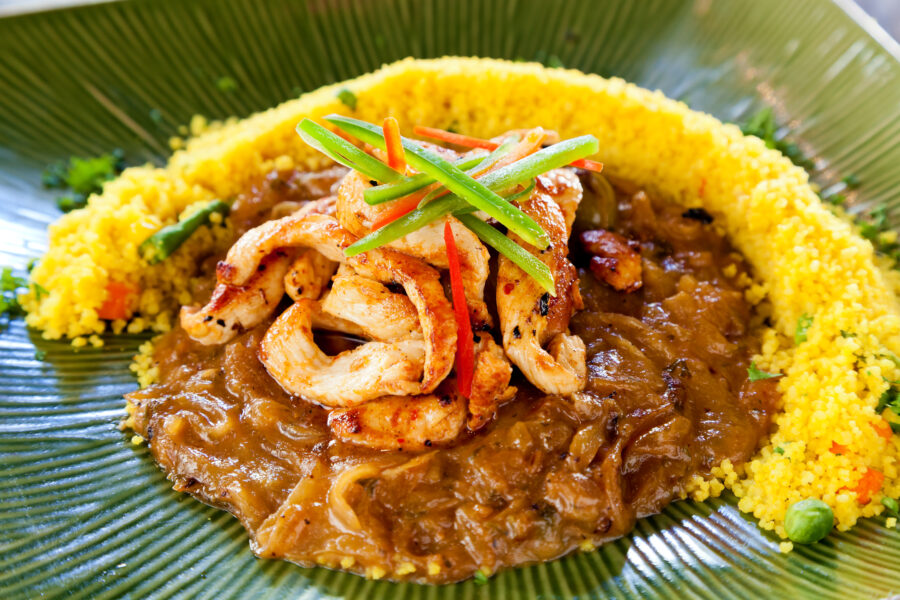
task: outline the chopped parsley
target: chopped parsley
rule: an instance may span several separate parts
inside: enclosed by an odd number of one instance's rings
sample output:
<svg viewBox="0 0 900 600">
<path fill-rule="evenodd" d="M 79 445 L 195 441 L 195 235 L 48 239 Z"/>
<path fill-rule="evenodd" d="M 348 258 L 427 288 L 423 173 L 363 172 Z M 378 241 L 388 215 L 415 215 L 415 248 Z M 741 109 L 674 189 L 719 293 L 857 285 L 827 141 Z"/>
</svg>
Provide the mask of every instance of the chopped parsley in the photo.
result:
<svg viewBox="0 0 900 600">
<path fill-rule="evenodd" d="M 0 315 L 4 315 L 10 318 L 20 316 L 25 313 L 19 302 L 17 297 L 21 289 L 27 287 L 27 281 L 23 278 L 14 276 L 11 267 L 4 267 L 0 273 Z"/>
<path fill-rule="evenodd" d="M 779 373 L 771 373 L 763 371 L 756 366 L 755 362 L 751 362 L 751 363 L 747 370 L 748 374 L 748 379 L 752 382 L 780 377 L 783 375 Z"/>
<path fill-rule="evenodd" d="M 808 170 L 812 169 L 816 166 L 813 160 L 805 156 L 797 144 L 783 137 L 776 139 L 776 124 L 772 107 L 766 107 L 755 114 L 740 128 L 745 135 L 751 135 L 759 138 L 764 141 L 767 147 L 778 150 L 796 165 Z"/>
<path fill-rule="evenodd" d="M 40 361 L 44 361 L 46 358 L 46 354 L 45 350 L 37 349 L 34 354 L 34 356 L 35 360 Z"/>
<path fill-rule="evenodd" d="M 895 516 L 900 516 L 900 503 L 896 500 L 892 498 L 888 497 L 884 497 L 881 501 L 887 510 Z"/>
<path fill-rule="evenodd" d="M 776 454 L 783 455 L 785 454 L 785 451 L 783 447 L 779 446 L 773 449 Z"/>
<path fill-rule="evenodd" d="M 480 569 L 475 572 L 474 576 L 474 580 L 477 585 L 483 585 L 487 584 L 488 580 L 488 575 Z"/>
<path fill-rule="evenodd" d="M 94 158 L 83 158 L 73 157 L 69 159 L 68 163 L 56 163 L 47 167 L 42 176 L 42 182 L 45 188 L 51 189 L 70 190 L 67 194 L 57 198 L 57 205 L 64 213 L 86 206 L 88 196 L 101 192 L 105 182 L 111 180 L 125 169 L 124 156 L 120 149 Z"/>
<path fill-rule="evenodd" d="M 861 182 L 858 176 L 852 174 L 844 177 L 841 180 L 845 185 L 848 189 L 855 189 L 860 186 Z"/>
<path fill-rule="evenodd" d="M 31 286 L 34 291 L 36 299 L 41 300 L 45 296 L 49 295 L 49 291 L 41 285 L 35 282 L 31 282 Z"/>
<path fill-rule="evenodd" d="M 343 88 L 338 91 L 336 95 L 338 99 L 342 103 L 349 108 L 354 111 L 356 110 L 357 106 L 358 98 L 352 91 L 347 88 Z"/>
<path fill-rule="evenodd" d="M 806 313 L 804 313 L 798 320 L 794 335 L 795 346 L 807 341 L 807 334 L 809 329 L 813 323 L 814 318 Z"/>
<path fill-rule="evenodd" d="M 844 330 L 840 330 L 840 334 L 844 339 L 856 337 L 857 335 L 856 333 L 850 332 Z"/>
</svg>

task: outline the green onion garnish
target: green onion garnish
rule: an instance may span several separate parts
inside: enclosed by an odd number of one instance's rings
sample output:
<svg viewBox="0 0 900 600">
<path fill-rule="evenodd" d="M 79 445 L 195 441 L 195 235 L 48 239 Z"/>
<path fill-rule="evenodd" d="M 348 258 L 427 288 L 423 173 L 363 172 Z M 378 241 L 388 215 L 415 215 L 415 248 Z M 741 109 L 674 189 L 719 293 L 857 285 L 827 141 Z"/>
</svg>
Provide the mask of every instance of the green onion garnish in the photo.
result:
<svg viewBox="0 0 900 600">
<path fill-rule="evenodd" d="M 484 242 L 508 258 L 534 279 L 552 296 L 556 296 L 555 285 L 551 271 L 545 264 L 521 246 L 493 227 L 473 215 L 455 215 L 458 219 Z"/>
<path fill-rule="evenodd" d="M 506 202 L 483 184 L 467 175 L 457 167 L 412 141 L 401 137 L 408 164 L 419 171 L 429 174 L 462 199 L 491 216 L 527 242 L 542 249 L 549 245 L 549 239 L 546 233 L 534 220 L 514 206 Z M 386 147 L 383 135 L 378 127 L 363 121 L 337 115 L 329 115 L 326 120 L 365 142 L 382 149 Z"/>
<path fill-rule="evenodd" d="M 530 195 L 534 189 L 536 185 L 536 180 L 532 179 L 528 186 L 527 186 L 522 190 L 505 197 L 508 202 L 516 201 L 522 198 Z"/>
<path fill-rule="evenodd" d="M 208 223 L 212 213 L 219 213 L 226 217 L 230 209 L 228 204 L 220 200 L 214 200 L 196 212 L 176 223 L 162 228 L 139 245 L 139 253 L 149 264 L 156 264 L 166 259 L 180 247 L 199 227 Z"/>
<path fill-rule="evenodd" d="M 351 143 L 309 119 L 303 119 L 296 127 L 297 132 L 305 142 L 334 161 L 359 172 L 370 179 L 380 182 L 391 182 L 402 178 L 400 174 L 382 162 L 361 150 Z"/>
<path fill-rule="evenodd" d="M 424 173 L 419 173 L 412 176 L 401 178 L 393 182 L 369 188 L 364 191 L 364 200 L 371 205 L 376 205 L 408 195 L 434 182 L 432 177 Z M 487 157 L 481 156 L 464 158 L 452 163 L 460 169 L 468 169 L 479 165 Z"/>
<path fill-rule="evenodd" d="M 599 148 L 598 141 L 592 136 L 581 136 L 552 145 L 484 176 L 479 180 L 494 191 L 502 191 L 527 182 L 548 171 L 565 166 L 575 160 L 597 153 Z M 458 215 L 464 212 L 470 212 L 471 206 L 456 196 L 450 195 L 435 200 L 413 211 L 360 239 L 345 250 L 346 256 L 352 256 L 391 242 L 423 227 L 435 220 L 449 213 Z"/>
</svg>

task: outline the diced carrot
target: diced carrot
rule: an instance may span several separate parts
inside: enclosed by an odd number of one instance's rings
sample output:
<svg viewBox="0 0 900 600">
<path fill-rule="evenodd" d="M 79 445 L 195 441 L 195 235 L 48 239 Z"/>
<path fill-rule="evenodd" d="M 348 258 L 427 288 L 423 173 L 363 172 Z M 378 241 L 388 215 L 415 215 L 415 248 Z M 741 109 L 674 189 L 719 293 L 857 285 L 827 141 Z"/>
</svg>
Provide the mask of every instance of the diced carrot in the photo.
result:
<svg viewBox="0 0 900 600">
<path fill-rule="evenodd" d="M 129 284 L 114 281 L 110 281 L 106 287 L 106 298 L 97 312 L 99 318 L 106 320 L 126 319 L 130 316 L 132 303 L 138 291 L 137 289 Z"/>
<path fill-rule="evenodd" d="M 461 146 L 471 148 L 481 148 L 489 150 L 493 150 L 499 147 L 499 143 L 491 141 L 455 133 L 439 129 L 420 126 L 414 127 L 414 133 L 420 136 L 434 139 Z"/>
<path fill-rule="evenodd" d="M 893 437 L 893 431 L 889 424 L 886 420 L 882 420 L 882 422 L 871 422 L 871 425 L 881 437 L 888 441 Z"/>
<path fill-rule="evenodd" d="M 599 173 L 604 169 L 604 164 L 600 162 L 588 159 L 581 159 L 572 162 L 571 166 L 588 170 L 593 171 Z"/>
<path fill-rule="evenodd" d="M 474 370 L 474 346 L 473 335 L 464 293 L 461 273 L 462 269 L 449 218 L 445 223 L 444 230 L 444 237 L 447 250 L 451 288 L 453 305 L 457 326 L 457 348 L 456 361 L 457 383 L 459 391 L 466 398 L 470 397 Z"/>
<path fill-rule="evenodd" d="M 383 122 L 383 133 L 385 140 L 387 156 L 387 164 L 393 169 L 402 173 L 406 173 L 406 166 L 405 153 L 402 144 L 398 121 L 393 117 L 386 117 Z"/>
<path fill-rule="evenodd" d="M 833 442 L 831 447 L 830 452 L 837 455 L 841 455 L 846 454 L 848 450 L 847 446 L 842 445 L 837 443 L 838 442 Z"/>
<path fill-rule="evenodd" d="M 866 504 L 870 502 L 872 495 L 880 490 L 884 481 L 884 474 L 874 469 L 867 468 L 864 474 L 855 487 L 850 491 L 855 491 L 857 495 L 857 499 L 860 504 Z"/>
</svg>

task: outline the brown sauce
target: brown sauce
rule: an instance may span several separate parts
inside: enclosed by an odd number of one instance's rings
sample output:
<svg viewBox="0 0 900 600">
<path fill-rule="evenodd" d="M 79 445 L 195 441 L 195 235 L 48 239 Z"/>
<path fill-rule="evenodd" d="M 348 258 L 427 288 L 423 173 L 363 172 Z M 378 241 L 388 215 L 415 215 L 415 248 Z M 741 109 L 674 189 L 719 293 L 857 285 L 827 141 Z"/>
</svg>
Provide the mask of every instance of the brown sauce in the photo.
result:
<svg viewBox="0 0 900 600">
<path fill-rule="evenodd" d="M 134 405 L 136 429 L 150 441 L 151 452 L 178 489 L 235 514 L 248 530 L 257 555 L 399 579 L 445 583 L 470 577 L 480 568 L 486 571 L 553 559 L 589 542 L 596 544 L 627 534 L 638 517 L 655 513 L 683 492 L 686 481 L 727 459 L 739 464 L 748 459 L 767 430 L 778 396 L 771 381 L 748 382 L 747 366 L 758 345 L 750 331 L 751 311 L 734 281 L 747 267 L 702 215 L 637 193 L 618 191 L 617 232 L 640 242 L 644 284 L 638 292 L 623 294 L 596 280 L 576 254 L 585 309 L 573 318 L 570 329 L 584 339 L 588 352 L 588 384 L 575 398 L 544 397 L 520 378 L 518 395 L 485 430 L 460 440 L 454 447 L 418 454 L 372 451 L 334 441 L 326 424 L 326 411 L 285 393 L 268 375 L 255 354 L 268 322 L 222 346 L 204 347 L 176 329 L 161 339 L 155 348 L 161 382 L 129 396 Z M 273 208 L 286 201 L 297 202 L 327 194 L 341 171 L 326 175 L 274 174 L 237 201 L 233 215 L 239 233 L 272 216 Z M 349 342 L 330 335 L 327 346 L 337 353 Z M 595 201 L 588 188 L 583 203 Z"/>
</svg>

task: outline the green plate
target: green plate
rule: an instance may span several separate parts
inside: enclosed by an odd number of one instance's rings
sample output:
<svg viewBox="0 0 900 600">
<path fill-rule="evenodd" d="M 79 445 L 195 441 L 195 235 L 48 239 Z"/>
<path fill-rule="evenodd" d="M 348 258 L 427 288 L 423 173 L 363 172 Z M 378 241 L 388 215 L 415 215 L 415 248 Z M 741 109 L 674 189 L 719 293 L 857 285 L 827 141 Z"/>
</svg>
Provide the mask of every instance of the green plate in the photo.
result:
<svg viewBox="0 0 900 600">
<path fill-rule="evenodd" d="M 57 216 L 52 195 L 40 188 L 40 171 L 46 163 L 72 155 L 87 156 L 122 147 L 132 162 L 165 160 L 167 139 L 196 112 L 215 117 L 245 115 L 321 85 L 352 77 L 406 56 L 474 55 L 543 60 L 606 75 L 617 75 L 685 101 L 724 120 L 737 121 L 765 104 L 774 106 L 782 122 L 790 122 L 806 149 L 821 158 L 816 178 L 825 185 L 850 172 L 862 178 L 861 207 L 884 201 L 891 209 L 900 203 L 900 48 L 851 3 L 820 0 L 647 0 L 507 1 L 451 0 L 160 0 L 138 0 L 0 18 L 0 263 L 21 267 L 45 248 L 45 226 Z M 351 575 L 255 559 L 237 520 L 172 491 L 144 447 L 133 447 L 116 427 L 123 410 L 122 394 L 136 387 L 127 367 L 140 339 L 110 337 L 104 350 L 74 352 L 66 343 L 47 343 L 15 321 L 0 336 L 0 598 L 111 597 L 429 598 L 805 598 L 887 597 L 900 590 L 900 534 L 874 519 L 787 555 L 727 498 L 703 503 L 680 502 L 638 524 L 632 535 L 597 550 L 538 566 L 504 572 L 482 587 L 473 582 L 440 588 L 366 581 Z M 34 360 L 35 345 L 47 354 L 44 362 Z M 225 76 L 235 85 L 216 85 Z"/>
</svg>

